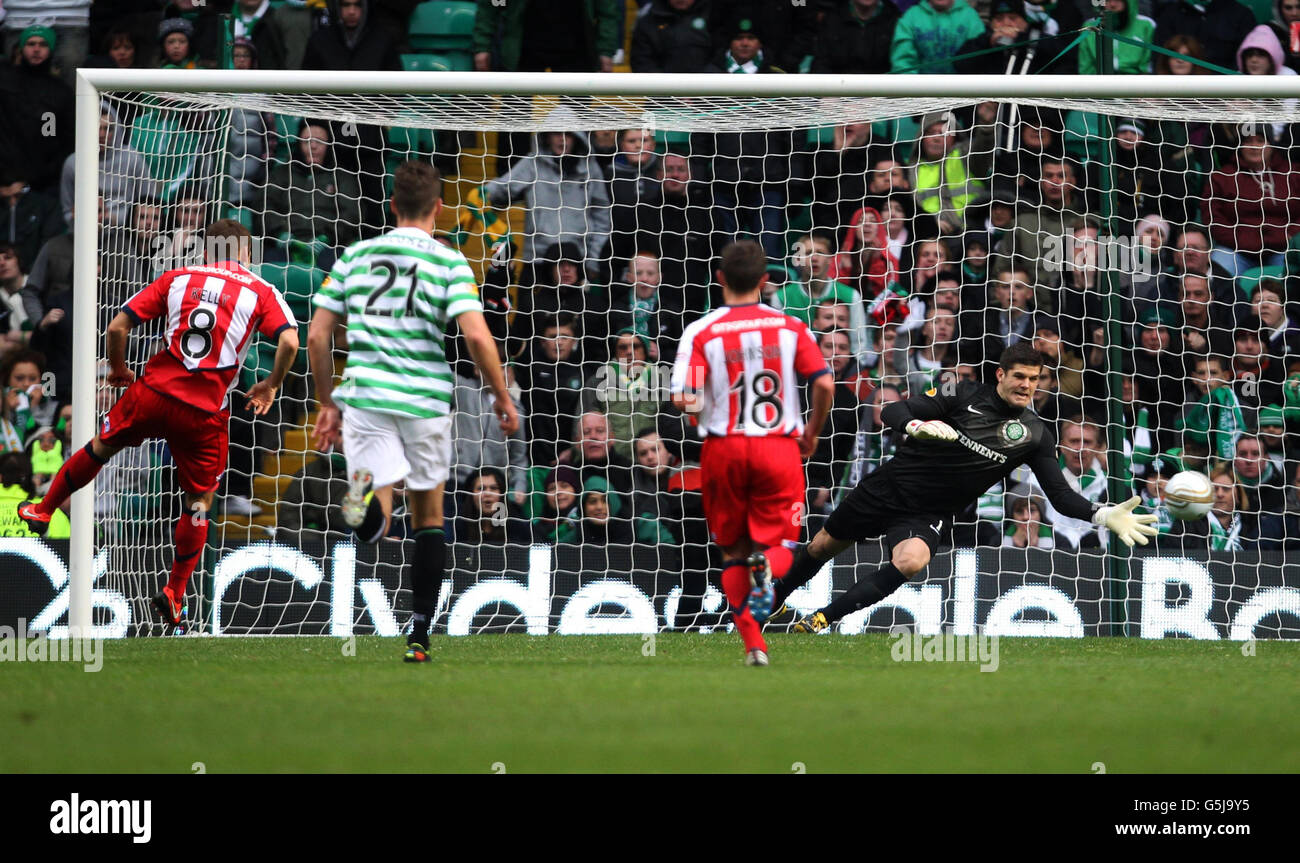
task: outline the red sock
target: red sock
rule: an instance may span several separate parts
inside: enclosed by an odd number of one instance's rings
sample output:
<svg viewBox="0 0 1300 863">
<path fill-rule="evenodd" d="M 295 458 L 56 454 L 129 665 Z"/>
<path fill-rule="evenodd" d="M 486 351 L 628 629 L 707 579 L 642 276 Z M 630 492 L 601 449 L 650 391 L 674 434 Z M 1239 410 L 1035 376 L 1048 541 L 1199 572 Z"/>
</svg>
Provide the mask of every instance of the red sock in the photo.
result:
<svg viewBox="0 0 1300 863">
<path fill-rule="evenodd" d="M 751 587 L 748 566 L 733 565 L 725 568 L 722 574 L 722 585 L 729 604 L 733 611 L 733 620 L 747 650 L 757 648 L 766 651 L 766 646 L 761 634 L 760 626 L 753 618 L 747 606 L 747 600 Z"/>
<path fill-rule="evenodd" d="M 52 515 L 70 496 L 73 492 L 91 482 L 103 466 L 104 462 L 97 459 L 88 446 L 74 452 L 61 467 L 52 481 L 48 492 L 36 506 L 37 510 L 47 515 Z"/>
<path fill-rule="evenodd" d="M 774 579 L 781 579 L 787 574 L 793 562 L 793 552 L 783 544 L 766 549 L 764 552 L 769 564 Z"/>
<path fill-rule="evenodd" d="M 180 601 L 183 596 L 189 580 L 197 564 L 207 537 L 207 517 L 188 513 L 181 516 L 177 521 L 175 529 L 175 556 L 167 586 L 174 599 Z"/>
</svg>

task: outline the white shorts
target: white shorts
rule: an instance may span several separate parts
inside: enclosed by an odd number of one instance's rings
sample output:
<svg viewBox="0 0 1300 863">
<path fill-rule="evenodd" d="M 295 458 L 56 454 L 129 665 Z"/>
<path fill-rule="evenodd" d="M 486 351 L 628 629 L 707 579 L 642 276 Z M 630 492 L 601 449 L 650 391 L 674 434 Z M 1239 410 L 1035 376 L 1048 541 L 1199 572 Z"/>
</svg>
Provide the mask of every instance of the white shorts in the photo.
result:
<svg viewBox="0 0 1300 863">
<path fill-rule="evenodd" d="M 341 405 L 343 447 L 349 475 L 358 470 L 370 471 L 375 489 L 388 486 L 405 479 L 407 488 L 414 491 L 433 489 L 448 479 L 452 454 L 451 417 L 416 418 Z"/>
</svg>

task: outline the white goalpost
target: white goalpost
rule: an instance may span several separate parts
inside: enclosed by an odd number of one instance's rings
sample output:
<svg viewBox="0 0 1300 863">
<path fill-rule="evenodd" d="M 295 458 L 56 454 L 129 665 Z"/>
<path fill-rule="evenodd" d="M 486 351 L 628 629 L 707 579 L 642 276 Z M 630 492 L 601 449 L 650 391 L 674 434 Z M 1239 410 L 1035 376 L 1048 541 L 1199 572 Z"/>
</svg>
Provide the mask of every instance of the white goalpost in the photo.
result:
<svg viewBox="0 0 1300 863">
<path fill-rule="evenodd" d="M 1078 481 L 1113 499 L 1121 487 L 1139 487 L 1162 469 L 1151 465 L 1166 451 L 1212 474 L 1243 437 L 1259 442 L 1263 467 L 1280 473 L 1236 478 L 1242 503 L 1203 536 L 1166 521 L 1168 539 L 1159 549 L 1131 561 L 1062 520 L 1015 520 L 1017 495 L 1041 507 L 1041 491 L 1027 482 L 990 491 L 971 516 L 971 543 L 937 560 L 930 580 L 846 620 L 845 632 L 908 625 L 1006 634 L 1300 638 L 1300 582 L 1284 561 L 1300 544 L 1300 377 L 1291 383 L 1288 359 L 1257 373 L 1278 394 L 1283 439 L 1269 462 L 1271 402 L 1238 391 L 1243 385 L 1236 337 L 1274 283 L 1285 310 L 1291 273 L 1259 257 L 1259 272 L 1205 277 L 1213 296 L 1205 346 L 1142 349 L 1145 330 L 1194 328 L 1188 320 L 1164 321 L 1190 307 L 1178 291 L 1186 255 L 1177 243 L 1196 229 L 1215 242 L 1200 190 L 1239 145 L 1218 130 L 1258 123 L 1278 152 L 1300 145 L 1287 128 L 1300 121 L 1300 76 L 611 75 L 79 69 L 77 96 L 72 447 L 95 436 L 105 397 L 97 381 L 105 323 L 152 269 L 139 263 L 144 241 L 134 223 L 106 224 L 100 213 L 105 173 L 100 123 L 108 107 L 110 148 L 146 151 L 155 184 L 168 189 L 151 204 L 170 225 L 190 200 L 205 222 L 233 213 L 249 222 L 303 311 L 335 252 L 382 220 L 385 177 L 402 157 L 430 159 L 456 168 L 445 171 L 446 195 L 476 274 L 496 268 L 521 401 L 559 437 L 537 454 L 475 452 L 464 476 L 499 466 L 521 532 L 498 553 L 477 528 L 457 534 L 438 627 L 456 633 L 501 626 L 530 632 L 646 632 L 681 627 L 686 601 L 719 614 L 720 594 L 704 582 L 699 561 L 708 559 L 689 492 L 638 467 L 636 438 L 652 427 L 668 438 L 658 401 L 650 409 L 608 409 L 586 379 L 608 367 L 620 392 L 659 386 L 658 369 L 619 378 L 624 320 L 650 364 L 672 362 L 673 332 L 706 310 L 708 272 L 718 242 L 753 234 L 768 248 L 777 297 L 790 310 L 810 267 L 807 246 L 825 238 L 844 283 L 796 310 L 814 321 L 820 304 L 835 323 L 826 325 L 827 356 L 840 357 L 835 334 L 847 334 L 850 391 L 842 425 L 829 427 L 825 469 L 810 476 L 810 526 L 889 451 L 871 402 L 970 376 L 983 379 L 998 339 L 1011 340 L 1014 320 L 1055 327 L 1064 349 L 1044 410 L 1090 416 L 1099 457 Z M 312 451 L 303 430 L 313 407 L 305 383 L 270 426 L 254 427 L 240 487 L 262 518 L 229 519 L 201 566 L 209 587 L 200 591 L 202 631 L 347 634 L 400 628 L 402 538 L 370 557 L 324 523 L 307 538 L 311 466 L 326 457 Z M 565 223 L 568 203 L 537 203 L 531 189 L 508 190 L 488 168 L 495 163 L 485 135 L 497 133 L 497 174 L 529 157 L 503 143 L 534 133 L 643 129 L 691 164 L 688 183 L 712 183 L 704 215 L 687 213 L 691 228 L 665 244 L 662 197 L 608 198 L 607 244 L 537 226 Z M 148 455 L 72 495 L 67 581 L 69 634 L 146 634 L 116 611 L 105 624 L 100 589 L 124 598 L 141 615 L 148 589 L 170 560 L 170 513 L 126 501 L 158 492 L 168 494 L 165 454 Z M 579 393 L 566 403 L 564 382 L 544 388 L 529 371 L 548 325 L 567 319 L 563 300 L 552 310 L 533 285 L 560 279 L 571 245 L 587 243 L 578 278 Z M 606 411 L 611 450 L 627 463 L 628 490 L 606 475 L 604 522 L 587 515 L 587 490 L 545 521 L 561 497 L 547 494 L 565 472 L 552 463 L 568 443 L 583 460 L 582 417 Z M 909 179 L 925 178 L 924 138 L 914 118 L 943 117 L 951 153 L 941 152 L 937 177 L 960 165 L 966 176 L 935 191 L 937 209 L 907 212 L 901 238 L 891 236 L 893 188 L 870 192 L 876 157 L 888 153 Z M 335 131 L 334 186 L 299 193 L 292 165 L 312 122 L 355 135 L 348 157 Z M 1224 354 L 1240 428 L 1200 427 L 1197 359 Z M 744 180 L 742 163 L 755 154 L 714 148 L 719 135 L 783 135 L 782 175 Z M 1180 152 L 1185 162 L 1157 162 L 1144 177 L 1165 190 L 1129 192 L 1115 157 L 1127 123 L 1161 159 Z M 1069 163 L 1080 204 L 1062 203 L 1060 228 L 1027 217 L 1049 207 L 1039 188 L 1043 164 Z M 871 281 L 848 238 L 878 199 L 883 291 L 867 296 Z M 846 585 L 876 551 L 829 568 L 791 602 L 812 609 Z M 237 149 L 250 120 L 266 126 L 258 133 L 277 153 L 263 153 L 262 172 L 236 175 Z M 1035 122 L 1056 142 L 1029 161 L 1006 145 L 1023 122 Z M 604 549 L 622 524 L 631 550 L 602 557 L 604 570 L 588 561 L 593 523 Z M 871 126 L 865 168 L 844 152 L 844 126 Z M 639 296 L 635 259 L 654 257 L 654 299 Z M 1159 216 L 1164 245 L 1144 247 L 1137 227 L 1144 216 Z M 477 385 L 460 371 L 456 395 L 468 416 Z M 130 347 L 133 366 L 153 352 L 146 326 Z M 957 308 L 939 304 L 943 277 L 957 279 Z M 617 174 L 660 194 L 658 175 Z M 1028 311 L 1015 306 L 1019 274 L 1027 269 Z M 1122 241 L 1123 260 L 1100 261 L 1097 250 Z M 682 507 L 669 515 L 643 510 L 647 499 Z M 1001 202 L 1017 224 L 998 225 L 992 209 Z M 304 218 L 325 232 L 288 236 Z M 704 218 L 714 233 L 701 240 L 691 218 Z M 685 304 L 667 300 L 672 271 Z M 922 246 L 937 240 L 936 262 L 925 262 Z M 994 299 L 1006 272 L 1007 308 Z M 495 214 L 505 240 L 487 237 Z M 277 520 L 293 509 L 291 532 Z"/>
</svg>

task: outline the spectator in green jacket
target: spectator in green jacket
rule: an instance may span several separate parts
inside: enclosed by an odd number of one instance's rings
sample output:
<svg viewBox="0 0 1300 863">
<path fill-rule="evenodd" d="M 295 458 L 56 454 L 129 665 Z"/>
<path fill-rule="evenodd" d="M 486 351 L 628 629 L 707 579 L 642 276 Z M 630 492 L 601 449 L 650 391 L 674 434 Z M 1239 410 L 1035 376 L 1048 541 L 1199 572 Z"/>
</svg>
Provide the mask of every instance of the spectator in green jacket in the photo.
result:
<svg viewBox="0 0 1300 863">
<path fill-rule="evenodd" d="M 1230 384 L 1226 360 L 1217 355 L 1210 355 L 1196 359 L 1191 380 L 1200 397 L 1197 401 L 1187 404 L 1175 423 L 1175 429 L 1182 431 L 1185 442 L 1207 448 L 1212 459 L 1226 461 L 1234 459 L 1236 442 L 1244 427 L 1243 415 L 1235 393 Z"/>
<path fill-rule="evenodd" d="M 895 29 L 891 50 L 891 72 L 899 73 L 953 74 L 955 70 L 951 61 L 965 42 L 983 33 L 985 28 L 978 12 L 963 0 L 922 0 L 902 15 Z"/>
<path fill-rule="evenodd" d="M 1156 24 L 1152 19 L 1140 14 L 1138 0 L 1106 0 L 1106 9 L 1113 17 L 1113 32 L 1144 43 L 1140 46 L 1112 40 L 1113 74 L 1148 74 L 1151 70 L 1151 45 L 1155 40 Z M 1093 34 L 1084 39 L 1078 50 L 1079 74 L 1097 74 L 1097 41 L 1101 36 Z M 1085 26 L 1095 26 L 1100 23 L 1100 19 L 1094 19 Z"/>
<path fill-rule="evenodd" d="M 542 2 L 535 0 L 511 0 L 507 3 L 490 0 L 478 0 L 473 38 L 475 70 L 486 71 L 496 68 L 508 71 L 533 71 L 613 72 L 613 58 L 622 45 L 623 4 L 617 0 L 573 0 Z"/>
</svg>

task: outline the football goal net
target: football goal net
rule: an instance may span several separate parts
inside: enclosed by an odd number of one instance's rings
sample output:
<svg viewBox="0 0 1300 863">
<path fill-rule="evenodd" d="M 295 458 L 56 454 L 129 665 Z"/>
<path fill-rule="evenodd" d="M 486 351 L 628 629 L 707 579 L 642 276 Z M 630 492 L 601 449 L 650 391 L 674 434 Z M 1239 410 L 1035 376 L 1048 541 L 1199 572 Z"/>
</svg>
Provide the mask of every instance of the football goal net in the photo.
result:
<svg viewBox="0 0 1300 863">
<path fill-rule="evenodd" d="M 1300 637 L 1300 578 L 1284 562 L 1300 545 L 1295 433 L 1300 427 L 1300 323 L 1293 306 L 1300 255 L 1299 79 L 1214 76 L 1065 76 L 572 75 L 81 70 L 78 83 L 72 447 L 84 446 L 119 393 L 106 385 L 104 329 L 129 297 L 172 268 L 202 261 L 204 226 L 221 217 L 241 220 L 255 237 L 254 270 L 283 293 L 301 328 L 303 350 L 269 415 L 253 418 L 242 394 L 270 369 L 275 346 L 253 339 L 231 396 L 230 454 L 187 605 L 197 631 L 212 634 L 397 634 L 410 615 L 403 565 L 414 549 L 401 517 L 378 545 L 356 545 L 339 517 L 347 454 L 316 452 L 309 435 L 317 413 L 304 353 L 312 298 L 347 245 L 392 229 L 387 199 L 396 167 L 409 158 L 433 163 L 444 178 L 438 236 L 470 261 L 524 421 L 517 437 L 500 435 L 487 390 L 455 336 L 408 359 L 449 363 L 455 442 L 446 506 L 448 557 L 438 632 L 647 633 L 727 624 L 701 501 L 698 431 L 669 404 L 668 375 L 683 329 L 722 301 L 714 276 L 720 251 L 734 239 L 756 239 L 768 255 L 764 300 L 811 327 L 836 381 L 834 405 L 818 449 L 804 464 L 806 492 L 791 534 L 809 538 L 856 483 L 888 459 L 899 439 L 879 421 L 884 403 L 996 380 L 1002 350 L 1029 341 L 1048 358 L 1033 408 L 1057 435 L 1060 462 L 1074 488 L 1094 501 L 1138 496 L 1161 517 L 1158 541 L 1130 553 L 1094 527 L 1060 515 L 1023 468 L 958 514 L 924 577 L 840 623 L 844 634 L 904 625 L 925 632 L 1223 638 Z M 44 621 L 115 636 L 153 633 L 148 601 L 166 578 L 180 502 L 171 455 L 161 439 L 121 453 L 72 502 L 66 590 Z M 879 542 L 848 551 L 790 598 L 798 614 L 817 609 L 886 559 Z M 1215 491 L 1205 517 L 1175 521 L 1161 502 L 1165 480 L 1186 469 L 1207 474 Z M 162 317 L 132 330 L 127 357 L 137 372 L 179 322 Z M 1025 428 L 1008 421 L 1007 444 Z"/>
</svg>

